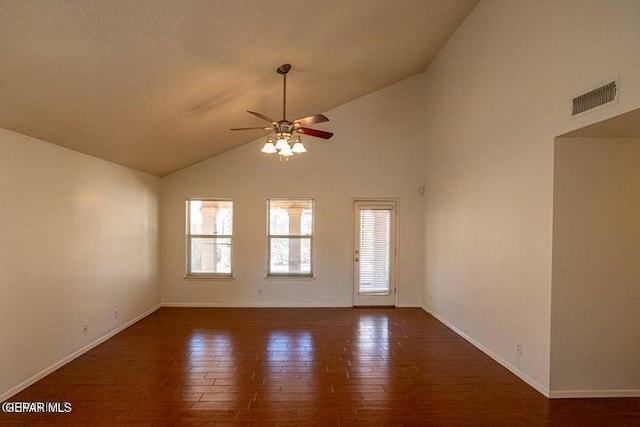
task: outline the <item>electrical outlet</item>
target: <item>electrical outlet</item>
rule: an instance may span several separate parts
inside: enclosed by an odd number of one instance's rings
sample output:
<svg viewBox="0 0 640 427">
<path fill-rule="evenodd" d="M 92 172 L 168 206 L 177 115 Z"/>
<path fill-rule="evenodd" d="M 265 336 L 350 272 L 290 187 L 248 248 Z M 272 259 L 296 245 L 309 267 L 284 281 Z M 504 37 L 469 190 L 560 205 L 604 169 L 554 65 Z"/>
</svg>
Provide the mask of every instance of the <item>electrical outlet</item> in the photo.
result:
<svg viewBox="0 0 640 427">
<path fill-rule="evenodd" d="M 116 308 L 114 312 L 114 316 L 116 319 L 119 318 L 119 309 Z"/>
<path fill-rule="evenodd" d="M 84 324 L 86 325 L 83 325 L 83 333 L 85 336 L 88 332 L 88 325 Z"/>
<path fill-rule="evenodd" d="M 518 355 L 522 355 L 523 353 L 523 348 L 521 343 L 516 343 L 516 352 Z"/>
</svg>

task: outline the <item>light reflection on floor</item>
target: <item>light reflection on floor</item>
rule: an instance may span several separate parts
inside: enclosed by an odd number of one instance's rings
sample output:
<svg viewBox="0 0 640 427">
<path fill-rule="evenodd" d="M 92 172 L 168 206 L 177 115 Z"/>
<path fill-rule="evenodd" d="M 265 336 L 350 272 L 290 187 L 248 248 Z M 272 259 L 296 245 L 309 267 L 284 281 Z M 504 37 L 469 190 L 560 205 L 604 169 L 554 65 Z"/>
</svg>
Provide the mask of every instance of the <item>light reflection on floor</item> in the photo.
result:
<svg viewBox="0 0 640 427">
<path fill-rule="evenodd" d="M 264 374 L 262 395 L 263 401 L 269 401 L 283 399 L 311 401 L 315 400 L 317 393 L 316 383 L 318 379 L 316 370 L 317 366 L 314 364 L 315 352 L 315 343 L 312 335 L 307 329 L 293 332 L 277 331 L 270 332 L 267 337 L 267 342 L 263 373 Z"/>
<path fill-rule="evenodd" d="M 361 393 L 366 393 L 374 399 L 376 398 L 371 392 L 369 380 L 374 381 L 384 387 L 387 392 L 393 380 L 389 370 L 390 354 L 389 320 L 387 315 L 372 315 L 370 316 L 362 316 L 357 324 L 357 345 L 353 351 L 355 360 L 355 366 L 361 367 L 357 373 L 360 378 L 365 378 L 368 380 L 356 383 L 355 391 Z M 388 406 L 388 401 L 386 398 L 386 393 L 380 393 L 377 400 L 380 407 L 384 407 Z"/>
<path fill-rule="evenodd" d="M 192 409 L 216 409 L 235 408 L 239 402 L 246 400 L 247 396 L 238 394 L 238 373 L 237 350 L 233 340 L 233 334 L 225 331 L 218 332 L 195 332 L 189 338 L 189 343 L 187 347 L 187 366 L 185 370 L 185 382 L 192 393 L 183 393 L 183 400 L 192 400 L 194 395 L 200 395 L 200 401 L 193 405 Z"/>
</svg>

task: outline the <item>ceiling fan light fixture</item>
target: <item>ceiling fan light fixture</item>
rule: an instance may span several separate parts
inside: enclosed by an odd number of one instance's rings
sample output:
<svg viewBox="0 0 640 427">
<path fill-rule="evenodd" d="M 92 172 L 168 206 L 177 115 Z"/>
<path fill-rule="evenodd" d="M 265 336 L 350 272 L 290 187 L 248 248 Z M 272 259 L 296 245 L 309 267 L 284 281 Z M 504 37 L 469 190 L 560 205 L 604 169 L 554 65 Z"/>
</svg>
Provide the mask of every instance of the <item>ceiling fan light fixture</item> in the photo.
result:
<svg viewBox="0 0 640 427">
<path fill-rule="evenodd" d="M 287 135 L 283 133 L 281 133 L 276 135 L 277 141 L 275 145 L 275 147 L 279 150 L 285 149 L 285 147 L 289 148 L 289 143 L 290 135 Z"/>
<path fill-rule="evenodd" d="M 273 142 L 269 141 L 267 141 L 261 150 L 261 152 L 265 153 L 270 154 L 276 153 L 278 151 Z"/>
<path fill-rule="evenodd" d="M 286 160 L 295 154 L 308 152 L 303 144 L 298 134 L 303 134 L 312 137 L 327 139 L 332 137 L 333 133 L 306 127 L 316 123 L 322 123 L 330 120 L 322 114 L 317 114 L 290 121 L 286 118 L 286 77 L 291 68 L 291 64 L 284 64 L 277 68 L 277 73 L 283 76 L 283 85 L 282 120 L 275 120 L 261 113 L 253 111 L 247 110 L 247 112 L 261 119 L 270 123 L 270 126 L 236 128 L 232 128 L 231 131 L 256 130 L 264 130 L 273 129 L 274 134 L 268 136 L 266 141 L 261 150 L 264 153 L 269 154 L 278 153 L 280 160 Z"/>
<path fill-rule="evenodd" d="M 303 144 L 300 140 L 297 140 L 291 149 L 292 152 L 297 154 L 301 153 L 305 153 L 307 151 Z"/>
<path fill-rule="evenodd" d="M 286 157 L 289 157 L 294 155 L 294 153 L 291 148 L 287 145 L 285 145 L 287 146 L 279 151 L 279 155 Z"/>
</svg>

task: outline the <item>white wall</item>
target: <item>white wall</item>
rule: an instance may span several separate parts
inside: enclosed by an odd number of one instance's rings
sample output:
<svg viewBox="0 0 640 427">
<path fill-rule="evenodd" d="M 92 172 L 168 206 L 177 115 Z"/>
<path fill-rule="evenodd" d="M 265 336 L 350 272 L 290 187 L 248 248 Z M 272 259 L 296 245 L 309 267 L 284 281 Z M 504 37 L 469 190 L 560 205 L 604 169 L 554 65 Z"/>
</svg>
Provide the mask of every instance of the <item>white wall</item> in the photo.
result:
<svg viewBox="0 0 640 427">
<path fill-rule="evenodd" d="M 158 178 L 138 172 L 5 130 L 0 129 L 0 400 L 18 391 L 40 375 L 83 348 L 157 306 L 159 302 L 157 276 Z M 88 327 L 87 334 L 82 333 L 85 323 Z M 117 307 L 120 316 L 114 318 Z"/>
<path fill-rule="evenodd" d="M 639 326 L 640 282 L 640 138 L 558 138 L 555 147 L 555 163 L 551 359 L 551 392 L 561 397 L 566 394 L 588 396 L 606 394 L 615 391 L 618 396 L 624 391 L 640 394 L 640 330 Z"/>
<path fill-rule="evenodd" d="M 552 1 L 494 0 L 480 2 L 431 64 L 423 76 L 422 97 L 426 106 L 426 147 L 424 165 L 427 190 L 425 209 L 425 307 L 544 393 L 549 392 L 554 137 L 576 128 L 637 108 L 640 102 L 640 2 L 630 0 L 602 1 L 598 0 Z M 616 75 L 620 76 L 620 100 L 618 104 L 574 119 L 570 118 L 570 101 L 573 96 Z M 516 343 L 522 344 L 522 355 L 516 353 Z"/>
<path fill-rule="evenodd" d="M 281 162 L 260 152 L 263 138 L 165 177 L 162 183 L 161 283 L 163 304 L 229 306 L 350 306 L 352 302 L 352 275 L 353 197 L 391 197 L 400 199 L 398 305 L 421 306 L 422 256 L 422 227 L 423 205 L 418 189 L 422 184 L 422 157 L 419 128 L 421 115 L 415 101 L 416 79 L 410 79 L 327 112 L 330 122 L 316 127 L 334 131 L 336 135 L 328 141 L 302 136 L 309 152 L 292 158 L 289 162 Z M 185 198 L 218 197 L 232 198 L 234 202 L 234 280 L 185 281 Z M 265 279 L 266 257 L 266 200 L 271 197 L 309 197 L 315 199 L 314 280 L 287 280 Z M 263 289 L 263 296 L 258 296 L 258 289 Z"/>
</svg>

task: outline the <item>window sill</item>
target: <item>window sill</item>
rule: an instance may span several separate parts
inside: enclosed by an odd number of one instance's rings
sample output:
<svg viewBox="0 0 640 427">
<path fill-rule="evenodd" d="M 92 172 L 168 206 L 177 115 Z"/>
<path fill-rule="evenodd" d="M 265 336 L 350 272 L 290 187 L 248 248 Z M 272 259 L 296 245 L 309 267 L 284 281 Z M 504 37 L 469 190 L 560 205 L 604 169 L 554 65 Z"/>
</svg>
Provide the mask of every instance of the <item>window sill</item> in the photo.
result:
<svg viewBox="0 0 640 427">
<path fill-rule="evenodd" d="M 208 275 L 185 275 L 184 274 L 183 279 L 189 281 L 231 281 L 235 279 L 235 277 L 233 276 Z"/>
</svg>

